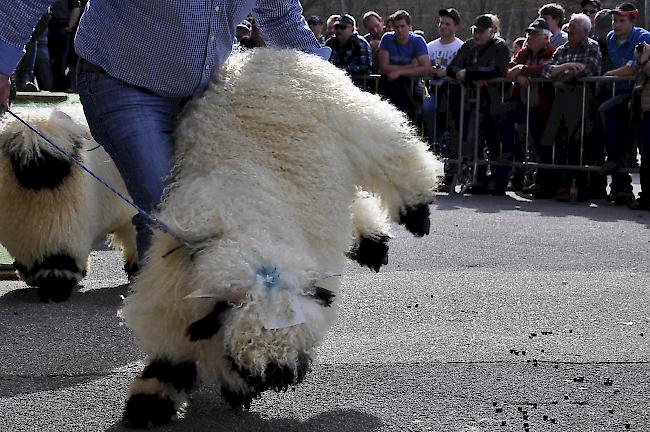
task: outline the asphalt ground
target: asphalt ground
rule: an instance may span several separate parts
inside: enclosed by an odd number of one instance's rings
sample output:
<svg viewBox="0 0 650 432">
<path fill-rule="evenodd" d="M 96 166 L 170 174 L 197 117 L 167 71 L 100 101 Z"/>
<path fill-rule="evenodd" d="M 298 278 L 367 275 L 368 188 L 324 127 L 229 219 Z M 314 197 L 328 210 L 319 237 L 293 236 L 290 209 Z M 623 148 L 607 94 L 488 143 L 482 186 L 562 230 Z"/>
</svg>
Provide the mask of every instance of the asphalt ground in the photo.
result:
<svg viewBox="0 0 650 432">
<path fill-rule="evenodd" d="M 204 386 L 194 393 L 189 408 L 164 431 L 524 431 L 526 423 L 531 431 L 650 431 L 650 212 L 637 212 L 600 202 L 596 205 L 517 201 L 511 197 L 442 197 L 432 207 L 432 234 L 417 240 L 398 227 L 391 243 L 390 262 L 378 275 L 349 262 L 344 275 L 339 319 L 320 348 L 312 373 L 297 390 L 278 394 L 266 391 L 248 412 L 234 412 L 221 403 L 217 387 Z M 20 282 L 0 282 L 0 431 L 121 431 L 120 418 L 129 382 L 141 371 L 143 354 L 128 329 L 121 325 L 115 313 L 128 289 L 117 252 L 100 250 L 93 252 L 91 272 L 80 291 L 63 304 L 39 304 L 35 292 Z"/>
</svg>

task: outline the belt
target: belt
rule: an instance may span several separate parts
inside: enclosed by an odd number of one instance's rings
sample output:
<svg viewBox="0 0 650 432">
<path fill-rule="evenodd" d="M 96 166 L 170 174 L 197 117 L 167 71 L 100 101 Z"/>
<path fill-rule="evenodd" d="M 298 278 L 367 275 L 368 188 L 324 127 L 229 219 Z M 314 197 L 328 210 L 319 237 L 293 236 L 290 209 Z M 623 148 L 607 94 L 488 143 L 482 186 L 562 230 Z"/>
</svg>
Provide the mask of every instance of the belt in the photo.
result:
<svg viewBox="0 0 650 432">
<path fill-rule="evenodd" d="M 101 67 L 94 64 L 80 57 L 78 65 L 80 70 L 85 72 L 94 73 L 103 73 L 105 72 Z"/>
</svg>

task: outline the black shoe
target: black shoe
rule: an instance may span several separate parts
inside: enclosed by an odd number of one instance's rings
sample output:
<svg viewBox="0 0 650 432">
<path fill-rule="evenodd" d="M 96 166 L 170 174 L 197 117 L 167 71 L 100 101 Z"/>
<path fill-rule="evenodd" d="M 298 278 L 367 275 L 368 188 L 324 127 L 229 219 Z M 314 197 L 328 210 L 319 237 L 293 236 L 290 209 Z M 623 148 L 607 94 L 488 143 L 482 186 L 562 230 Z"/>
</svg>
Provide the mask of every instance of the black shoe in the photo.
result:
<svg viewBox="0 0 650 432">
<path fill-rule="evenodd" d="M 485 195 L 489 193 L 488 190 L 487 186 L 483 184 L 474 184 L 467 186 L 463 189 L 462 194 L 479 195 Z"/>
<path fill-rule="evenodd" d="M 523 183 L 522 181 L 510 179 L 507 185 L 505 190 L 508 191 L 523 191 L 524 189 Z"/>
<path fill-rule="evenodd" d="M 32 82 L 26 82 L 20 89 L 20 91 L 25 92 L 37 92 L 39 91 L 37 86 Z"/>
<path fill-rule="evenodd" d="M 437 183 L 437 191 L 440 192 L 452 193 L 453 192 L 454 182 L 454 177 L 452 176 L 447 176 L 447 175 Z"/>
<path fill-rule="evenodd" d="M 489 195 L 496 196 L 501 196 L 505 195 L 506 190 L 504 187 L 497 185 L 497 183 L 493 181 L 489 181 L 487 187 L 487 192 Z"/>
<path fill-rule="evenodd" d="M 635 202 L 636 198 L 633 192 L 619 192 L 614 194 L 614 203 L 617 205 L 628 205 L 634 202 Z"/>
<path fill-rule="evenodd" d="M 628 204 L 628 207 L 633 210 L 650 210 L 650 202 L 648 202 L 642 199 L 643 198 L 639 198 L 634 201 Z"/>
</svg>

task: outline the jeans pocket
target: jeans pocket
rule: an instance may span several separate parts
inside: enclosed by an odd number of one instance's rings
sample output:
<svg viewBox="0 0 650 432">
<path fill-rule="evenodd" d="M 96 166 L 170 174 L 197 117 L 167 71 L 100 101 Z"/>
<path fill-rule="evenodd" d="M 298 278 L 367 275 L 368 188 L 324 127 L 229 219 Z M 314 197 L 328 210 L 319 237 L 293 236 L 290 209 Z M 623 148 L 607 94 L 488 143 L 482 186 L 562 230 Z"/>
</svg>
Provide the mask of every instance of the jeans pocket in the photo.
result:
<svg viewBox="0 0 650 432">
<path fill-rule="evenodd" d="M 83 72 L 79 75 L 84 75 L 86 80 L 84 83 L 85 91 L 91 96 L 97 96 L 112 92 L 116 92 L 123 88 L 126 84 L 120 80 L 110 76 L 104 72 Z M 76 84 L 80 87 L 82 84 Z"/>
</svg>

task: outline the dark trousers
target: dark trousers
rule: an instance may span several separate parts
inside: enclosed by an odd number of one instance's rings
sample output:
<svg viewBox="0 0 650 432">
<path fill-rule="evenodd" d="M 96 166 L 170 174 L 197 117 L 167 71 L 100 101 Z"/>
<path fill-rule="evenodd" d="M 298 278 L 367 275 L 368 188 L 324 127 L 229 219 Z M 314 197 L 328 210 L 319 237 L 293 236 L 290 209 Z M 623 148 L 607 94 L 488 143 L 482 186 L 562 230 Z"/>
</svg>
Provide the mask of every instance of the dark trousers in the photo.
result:
<svg viewBox="0 0 650 432">
<path fill-rule="evenodd" d="M 644 112 L 642 119 L 642 126 L 641 157 L 640 175 L 641 191 L 641 199 L 646 203 L 650 203 L 650 112 Z"/>
<path fill-rule="evenodd" d="M 66 76 L 66 72 L 68 65 L 68 56 L 70 45 L 71 34 L 65 31 L 68 23 L 60 22 L 50 22 L 49 28 L 48 41 L 49 52 L 52 63 L 53 87 L 54 91 L 65 91 L 68 87 L 68 81 Z"/>
<path fill-rule="evenodd" d="M 535 154 L 539 154 L 540 148 L 540 141 L 543 131 L 543 125 L 539 115 L 539 107 L 531 107 L 529 111 L 529 123 L 528 138 L 526 135 L 527 107 L 521 100 L 517 100 L 512 107 L 499 116 L 497 121 L 502 147 L 502 158 L 512 161 L 522 162 L 528 150 L 532 150 Z M 523 169 L 513 169 L 513 180 L 522 181 L 525 173 Z M 526 140 L 528 139 L 530 149 L 526 149 Z"/>
<path fill-rule="evenodd" d="M 467 88 L 465 105 L 464 122 L 462 130 L 460 126 L 461 86 L 453 85 L 450 89 L 450 108 L 448 113 L 449 129 L 449 136 L 448 155 L 449 159 L 457 159 L 466 160 L 471 163 L 474 159 L 475 149 L 478 145 L 478 159 L 495 160 L 500 157 L 500 147 L 498 138 L 497 121 L 492 109 L 493 102 L 487 87 L 477 90 L 471 87 Z M 504 189 L 507 183 L 508 167 L 491 166 L 491 172 L 489 176 L 486 165 L 479 165 L 477 171 L 476 183 L 481 184 L 486 184 L 491 180 L 495 181 L 497 189 Z M 453 176 L 456 172 L 456 164 L 452 162 L 445 165 L 445 176 Z M 480 106 L 476 110 L 476 104 L 474 97 L 477 91 L 481 92 Z M 463 141 L 462 154 L 459 154 L 459 140 Z M 478 115 L 478 131 L 476 126 L 477 122 Z"/>
<path fill-rule="evenodd" d="M 583 86 L 577 85 L 557 90 L 550 116 L 543 135 L 540 150 L 540 162 L 547 163 L 578 165 L 582 156 L 584 163 L 586 150 L 581 155 L 581 145 L 583 121 L 582 108 Z M 588 174 L 582 171 L 538 169 L 537 183 L 544 190 L 551 191 L 569 187 L 575 178 L 577 187 L 582 191 L 587 190 Z M 586 109 L 584 114 L 585 150 L 588 145 L 588 137 L 593 129 L 593 121 L 595 114 L 588 108 L 594 106 L 591 88 L 586 86 Z"/>
<path fill-rule="evenodd" d="M 34 83 L 34 72 L 38 42 L 34 40 L 30 40 L 25 47 L 25 53 L 18 65 L 15 72 L 17 86 L 20 91 L 28 81 Z"/>
<path fill-rule="evenodd" d="M 631 94 L 626 92 L 618 95 L 608 100 L 601 105 L 599 109 L 599 116 L 605 132 L 605 144 L 607 160 L 616 162 L 619 166 L 623 167 L 634 146 L 633 134 L 631 128 L 629 103 Z M 625 173 L 613 173 L 611 187 L 612 193 L 632 191 L 632 180 L 630 175 Z"/>
<path fill-rule="evenodd" d="M 418 126 L 416 99 L 413 91 L 414 85 L 411 79 L 407 77 L 401 77 L 393 81 L 390 81 L 382 74 L 379 84 L 379 88 L 380 94 L 402 112 L 405 113 L 414 125 Z"/>
</svg>

